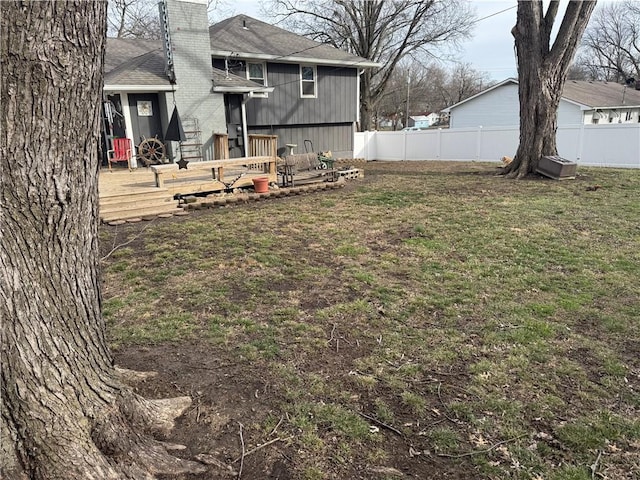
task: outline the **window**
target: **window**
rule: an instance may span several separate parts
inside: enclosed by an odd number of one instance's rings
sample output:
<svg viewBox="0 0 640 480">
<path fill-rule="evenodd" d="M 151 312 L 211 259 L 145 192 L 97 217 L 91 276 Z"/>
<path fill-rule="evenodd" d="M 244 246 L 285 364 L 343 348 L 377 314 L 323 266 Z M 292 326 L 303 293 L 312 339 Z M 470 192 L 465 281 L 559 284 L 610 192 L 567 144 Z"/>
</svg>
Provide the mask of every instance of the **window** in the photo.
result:
<svg viewBox="0 0 640 480">
<path fill-rule="evenodd" d="M 316 84 L 317 72 L 315 66 L 307 66 L 301 65 L 300 69 L 301 79 L 301 97 L 314 98 L 317 96 L 316 88 Z"/>
<path fill-rule="evenodd" d="M 267 86 L 266 71 L 266 65 L 263 63 L 247 63 L 247 78 L 252 81 L 262 85 Z"/>
</svg>

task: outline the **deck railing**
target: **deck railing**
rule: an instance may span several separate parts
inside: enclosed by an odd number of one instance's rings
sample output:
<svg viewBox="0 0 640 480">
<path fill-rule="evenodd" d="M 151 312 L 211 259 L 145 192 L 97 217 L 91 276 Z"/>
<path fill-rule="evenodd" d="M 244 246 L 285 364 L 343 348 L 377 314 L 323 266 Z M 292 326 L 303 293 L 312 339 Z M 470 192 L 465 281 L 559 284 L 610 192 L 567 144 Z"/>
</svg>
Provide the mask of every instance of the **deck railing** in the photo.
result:
<svg viewBox="0 0 640 480">
<path fill-rule="evenodd" d="M 262 156 L 277 157 L 277 144 L 278 136 L 276 135 L 248 134 L 249 148 L 248 155 L 249 157 L 256 156 Z"/>
</svg>

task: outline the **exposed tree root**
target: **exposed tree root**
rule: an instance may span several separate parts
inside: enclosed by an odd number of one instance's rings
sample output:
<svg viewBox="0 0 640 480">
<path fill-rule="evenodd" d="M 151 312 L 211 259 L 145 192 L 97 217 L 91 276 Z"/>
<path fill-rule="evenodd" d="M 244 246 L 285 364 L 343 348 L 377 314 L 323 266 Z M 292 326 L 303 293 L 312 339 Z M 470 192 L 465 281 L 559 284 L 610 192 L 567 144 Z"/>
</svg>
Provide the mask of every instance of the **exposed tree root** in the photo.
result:
<svg viewBox="0 0 640 480">
<path fill-rule="evenodd" d="M 204 473 L 207 469 L 200 463 L 181 459 L 171 455 L 166 451 L 186 448 L 180 445 L 161 442 L 150 438 L 150 434 L 166 437 L 174 426 L 175 418 L 181 415 L 191 403 L 191 399 L 186 397 L 158 400 L 147 400 L 130 392 L 126 392 L 118 398 L 114 405 L 99 419 L 95 422 L 91 437 L 95 444 L 115 468 L 121 470 L 125 478 L 136 480 L 153 480 L 157 474 L 176 475 L 190 473 Z"/>
<path fill-rule="evenodd" d="M 123 383 L 130 385 L 134 385 L 150 378 L 153 378 L 157 376 L 157 372 L 151 371 L 137 371 L 121 368 L 116 366 L 115 369 L 117 375 Z"/>
<path fill-rule="evenodd" d="M 209 454 L 200 454 L 195 457 L 200 461 L 205 464 L 214 466 L 221 470 L 226 475 L 237 477 L 239 473 L 230 465 L 228 465 L 223 462 L 219 460 L 214 456 Z"/>
<path fill-rule="evenodd" d="M 167 399 L 148 400 L 137 395 L 131 394 L 131 396 L 123 402 L 122 407 L 123 412 L 128 418 L 131 423 L 140 427 L 145 431 L 154 435 L 166 438 L 173 429 L 175 425 L 175 419 L 182 415 L 187 408 L 191 405 L 191 398 L 186 396 Z"/>
<path fill-rule="evenodd" d="M 521 179 L 530 175 L 527 173 L 528 167 L 528 161 L 525 166 L 520 164 L 524 163 L 516 156 L 510 163 L 499 170 L 498 175 L 508 179 Z"/>
</svg>

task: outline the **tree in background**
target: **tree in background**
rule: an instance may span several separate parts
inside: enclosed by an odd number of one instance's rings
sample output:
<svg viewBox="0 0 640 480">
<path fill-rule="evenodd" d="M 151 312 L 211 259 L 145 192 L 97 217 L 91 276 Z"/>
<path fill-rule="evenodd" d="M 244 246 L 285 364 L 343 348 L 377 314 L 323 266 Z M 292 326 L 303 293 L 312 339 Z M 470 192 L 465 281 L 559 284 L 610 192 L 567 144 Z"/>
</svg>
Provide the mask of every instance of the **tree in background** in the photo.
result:
<svg viewBox="0 0 640 480">
<path fill-rule="evenodd" d="M 627 0 L 623 2 L 607 3 L 596 9 L 590 22 L 585 32 L 576 66 L 586 74 L 587 79 L 609 81 L 623 83 L 630 78 L 634 78 L 640 82 L 640 2 Z"/>
<path fill-rule="evenodd" d="M 10 479 L 118 480 L 127 479 L 152 479 L 157 474 L 203 471 L 201 465 L 171 457 L 166 450 L 166 445 L 152 439 L 152 435 L 165 435 L 173 425 L 173 419 L 187 407 L 191 399 L 145 400 L 122 382 L 127 376 L 115 368 L 107 346 L 101 308 L 98 248 L 98 145 L 106 19 L 106 2 L 66 1 L 0 2 L 0 58 L 4 74 L 0 88 L 0 146 L 2 230 L 0 241 L 1 386 L 0 423 L 0 477 Z"/>
<path fill-rule="evenodd" d="M 460 102 L 478 93 L 487 88 L 492 84 L 488 74 L 477 70 L 467 63 L 460 63 L 450 70 L 445 72 L 443 82 L 430 82 L 432 86 L 433 92 L 430 96 L 433 98 L 432 103 L 440 110 Z"/>
<path fill-rule="evenodd" d="M 310 0 L 274 0 L 274 11 L 289 27 L 318 41 L 326 43 L 381 64 L 380 69 L 366 69 L 360 77 L 360 88 L 361 130 L 368 130 L 372 128 L 371 120 L 377 106 L 401 60 L 408 57 L 419 58 L 433 58 L 469 34 L 473 24 L 473 15 L 467 3 L 462 0 L 397 0 L 392 2 L 381 0 L 333 0 L 325 2 Z"/>
<path fill-rule="evenodd" d="M 545 13 L 542 0 L 519 0 L 518 4 L 516 25 L 512 30 L 515 41 L 518 69 L 518 80 L 520 111 L 520 136 L 519 145 L 513 161 L 505 168 L 504 173 L 510 177 L 522 178 L 536 171 L 540 157 L 548 155 L 557 155 L 556 135 L 557 127 L 557 112 L 563 89 L 572 60 L 596 3 L 589 0 L 571 0 L 568 4 L 555 39 L 551 41 L 553 28 L 559 9 L 560 0 L 551 0 Z"/>
<path fill-rule="evenodd" d="M 406 126 L 405 118 L 407 110 L 407 101 L 409 101 L 409 115 L 420 115 L 434 112 L 438 113 L 445 108 L 472 96 L 489 87 L 491 83 L 488 74 L 474 69 L 471 65 L 466 63 L 457 64 L 448 70 L 436 63 L 424 66 L 417 62 L 408 60 L 401 63 L 388 81 L 387 86 L 376 104 L 373 127 L 378 129 L 380 118 L 399 120 L 392 126 L 394 130 L 401 125 Z"/>
<path fill-rule="evenodd" d="M 108 33 L 109 37 L 124 38 L 161 39 L 161 32 L 157 2 L 150 0 L 108 0 L 108 14 L 107 19 Z"/>
<path fill-rule="evenodd" d="M 108 0 L 107 32 L 109 37 L 124 38 L 137 38 L 157 40 L 161 38 L 161 30 L 158 9 L 158 0 Z M 230 16 L 234 13 L 231 0 L 207 0 L 207 8 L 210 24 L 216 19 L 221 20 L 220 16 Z"/>
</svg>

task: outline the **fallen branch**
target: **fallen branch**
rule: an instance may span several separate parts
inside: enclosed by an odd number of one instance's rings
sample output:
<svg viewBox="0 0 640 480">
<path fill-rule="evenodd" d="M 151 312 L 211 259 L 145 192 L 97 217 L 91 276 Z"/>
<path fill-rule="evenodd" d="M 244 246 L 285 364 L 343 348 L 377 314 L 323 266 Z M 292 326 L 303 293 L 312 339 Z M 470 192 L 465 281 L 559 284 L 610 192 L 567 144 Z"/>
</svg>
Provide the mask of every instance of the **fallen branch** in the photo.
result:
<svg viewBox="0 0 640 480">
<path fill-rule="evenodd" d="M 590 467 L 592 474 L 591 476 L 592 480 L 595 480 L 595 477 L 598 469 L 598 465 L 602 455 L 602 451 L 600 450 L 599 449 L 598 454 L 598 455 L 595 461 Z"/>
<path fill-rule="evenodd" d="M 244 453 L 244 444 L 243 447 L 243 452 L 242 456 L 237 458 L 231 462 L 233 464 L 243 460 L 247 456 L 254 453 L 259 450 L 274 443 L 278 441 L 282 441 L 284 442 L 290 440 L 294 437 L 282 438 L 278 437 L 260 445 Z M 241 467 L 242 469 L 242 462 Z"/>
<path fill-rule="evenodd" d="M 139 232 L 126 242 L 116 245 L 115 246 L 115 241 L 117 237 L 117 229 L 114 235 L 114 244 L 111 250 L 104 256 L 99 261 L 104 261 L 110 257 L 114 252 L 123 247 L 131 243 L 141 236 L 144 231 L 155 221 L 155 217 L 154 219 L 148 222 Z"/>
<path fill-rule="evenodd" d="M 375 418 L 365 414 L 361 412 L 356 412 L 356 413 L 364 418 L 369 420 L 382 427 L 389 430 L 397 435 L 402 437 L 403 436 L 402 432 L 401 432 L 395 428 Z"/>
<path fill-rule="evenodd" d="M 526 436 L 528 434 L 523 434 L 516 437 L 498 442 L 490 446 L 489 448 L 481 450 L 473 451 L 461 454 L 452 454 L 438 453 L 437 456 L 456 459 L 475 455 L 487 453 L 493 450 L 499 446 L 519 439 Z"/>
<path fill-rule="evenodd" d="M 245 446 L 243 436 L 243 427 L 242 423 L 238 422 L 239 426 L 239 434 L 241 443 L 242 451 L 241 457 L 239 458 L 240 462 L 240 465 L 238 473 L 237 478 L 240 479 L 242 474 L 243 466 L 245 455 Z"/>
<path fill-rule="evenodd" d="M 281 416 L 280 420 L 274 428 L 269 435 L 269 436 L 274 435 L 277 430 L 282 423 L 284 419 L 284 416 Z"/>
<path fill-rule="evenodd" d="M 339 353 L 339 345 L 341 339 L 349 345 L 353 344 L 342 335 L 337 336 L 334 336 L 337 326 L 337 324 L 334 324 L 331 331 L 330 336 L 330 338 L 326 341 L 329 346 L 334 339 L 336 342 L 336 353 Z M 359 342 L 360 341 L 356 340 L 357 345 L 359 348 Z"/>
</svg>

